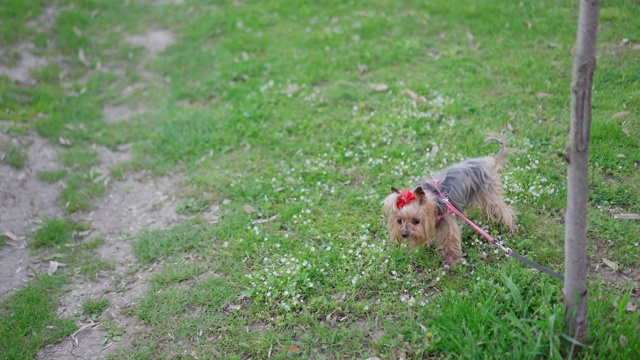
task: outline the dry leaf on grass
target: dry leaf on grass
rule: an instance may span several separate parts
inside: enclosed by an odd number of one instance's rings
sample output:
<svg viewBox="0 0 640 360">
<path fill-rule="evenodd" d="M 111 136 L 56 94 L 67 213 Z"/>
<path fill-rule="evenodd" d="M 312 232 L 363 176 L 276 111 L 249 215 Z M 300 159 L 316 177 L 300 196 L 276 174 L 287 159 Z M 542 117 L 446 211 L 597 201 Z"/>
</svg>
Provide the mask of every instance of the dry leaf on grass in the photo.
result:
<svg viewBox="0 0 640 360">
<path fill-rule="evenodd" d="M 617 272 L 619 269 L 619 265 L 608 259 L 604 258 L 602 260 L 604 264 L 611 268 L 614 272 Z"/>
<path fill-rule="evenodd" d="M 613 120 L 614 119 L 622 117 L 624 117 L 630 114 L 630 112 L 628 111 L 620 111 L 622 112 L 618 112 L 612 115 Z"/>
<path fill-rule="evenodd" d="M 234 310 L 236 311 L 241 309 L 241 305 L 229 305 L 228 308 L 230 310 Z"/>
<path fill-rule="evenodd" d="M 360 74 L 361 75 L 369 71 L 369 69 L 366 65 L 359 63 L 357 63 L 357 67 Z"/>
<path fill-rule="evenodd" d="M 251 224 L 259 224 L 268 222 L 273 220 L 277 218 L 280 215 L 275 215 L 267 219 L 255 219 L 251 221 Z"/>
<path fill-rule="evenodd" d="M 91 67 L 91 65 L 89 61 L 87 61 L 84 51 L 81 47 L 78 52 L 78 58 L 81 63 L 87 67 Z"/>
<path fill-rule="evenodd" d="M 416 102 L 422 103 L 426 103 L 428 101 L 424 97 L 417 94 L 411 90 L 407 89 L 406 89 L 402 92 L 408 95 Z"/>
<path fill-rule="evenodd" d="M 384 84 L 369 84 L 369 87 L 374 90 L 380 92 L 380 91 L 384 91 L 388 90 L 388 85 Z"/>
<path fill-rule="evenodd" d="M 255 209 L 249 205 L 244 205 L 243 207 L 243 211 L 250 214 L 251 213 L 255 212 Z"/>
<path fill-rule="evenodd" d="M 628 136 L 630 136 L 630 132 L 626 126 L 626 121 L 624 121 L 621 123 L 622 131 Z"/>
<path fill-rule="evenodd" d="M 551 94 L 542 92 L 536 95 L 537 98 L 540 99 L 551 97 Z"/>
<path fill-rule="evenodd" d="M 13 241 L 17 241 L 19 240 L 17 236 L 11 232 L 10 231 L 6 231 L 5 233 L 4 231 L 4 236 Z"/>
<path fill-rule="evenodd" d="M 290 352 L 296 352 L 300 351 L 300 347 L 295 345 L 286 345 L 288 346 L 282 345 L 282 349 L 285 351 Z"/>
<path fill-rule="evenodd" d="M 430 151 L 429 158 L 431 160 L 435 159 L 436 155 L 437 155 L 439 148 L 438 146 L 434 144 Z"/>
<path fill-rule="evenodd" d="M 629 213 L 627 214 L 614 214 L 613 217 L 617 219 L 636 220 L 640 220 L 640 215 L 636 214 Z"/>
<path fill-rule="evenodd" d="M 57 270 L 59 267 L 63 267 L 67 265 L 66 264 L 60 263 L 54 260 L 50 261 L 49 267 L 47 271 L 47 272 L 49 276 L 53 275 Z"/>
</svg>

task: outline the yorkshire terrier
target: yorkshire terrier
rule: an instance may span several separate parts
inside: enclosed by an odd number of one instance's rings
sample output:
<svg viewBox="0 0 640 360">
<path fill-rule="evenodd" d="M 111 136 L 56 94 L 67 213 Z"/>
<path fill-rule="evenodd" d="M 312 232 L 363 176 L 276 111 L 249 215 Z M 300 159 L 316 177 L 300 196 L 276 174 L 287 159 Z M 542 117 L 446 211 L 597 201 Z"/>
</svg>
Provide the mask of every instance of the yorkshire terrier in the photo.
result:
<svg viewBox="0 0 640 360">
<path fill-rule="evenodd" d="M 463 258 L 461 243 L 461 231 L 458 223 L 447 209 L 447 199 L 461 212 L 468 208 L 477 208 L 490 220 L 499 222 L 507 226 L 512 233 L 516 230 L 516 214 L 513 208 L 505 203 L 503 196 L 503 188 L 498 171 L 504 161 L 506 149 L 504 140 L 489 136 L 484 143 L 497 142 L 501 145 L 497 155 L 470 159 L 452 166 L 430 176 L 428 180 L 417 184 L 412 191 L 408 190 L 399 191 L 392 186 L 392 192 L 384 201 L 385 212 L 388 217 L 388 228 L 391 240 L 400 243 L 406 243 L 412 247 L 435 243 L 446 264 L 453 267 Z"/>
</svg>

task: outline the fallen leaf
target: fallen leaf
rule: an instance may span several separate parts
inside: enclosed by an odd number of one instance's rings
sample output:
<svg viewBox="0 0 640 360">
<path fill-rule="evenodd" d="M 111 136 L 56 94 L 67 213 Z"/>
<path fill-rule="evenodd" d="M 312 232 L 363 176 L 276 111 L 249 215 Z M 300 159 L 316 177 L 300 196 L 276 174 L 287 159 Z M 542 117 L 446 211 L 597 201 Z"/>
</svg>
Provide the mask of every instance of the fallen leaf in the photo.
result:
<svg viewBox="0 0 640 360">
<path fill-rule="evenodd" d="M 225 205 L 227 205 L 231 203 L 231 200 L 230 199 L 227 199 L 223 200 L 222 204 Z"/>
<path fill-rule="evenodd" d="M 388 90 L 388 85 L 384 84 L 369 84 L 369 87 L 374 90 L 377 91 L 384 91 Z"/>
<path fill-rule="evenodd" d="M 636 214 L 628 213 L 630 214 L 614 214 L 613 217 L 617 219 L 637 220 L 640 220 L 640 215 Z"/>
<path fill-rule="evenodd" d="M 179 353 L 173 352 L 169 354 L 167 358 L 167 360 L 173 360 L 178 354 Z"/>
<path fill-rule="evenodd" d="M 624 158 L 626 156 L 623 154 L 616 154 L 616 157 L 620 158 Z"/>
<path fill-rule="evenodd" d="M 602 259 L 602 260 L 605 265 L 606 265 L 616 272 L 619 270 L 619 265 L 613 262 L 612 261 L 605 258 Z"/>
<path fill-rule="evenodd" d="M 474 37 L 472 33 L 468 32 L 467 31 L 466 36 L 469 41 L 473 41 Z"/>
<path fill-rule="evenodd" d="M 19 240 L 17 236 L 11 232 L 7 231 L 5 233 L 4 231 L 4 236 L 13 241 L 17 241 Z"/>
<path fill-rule="evenodd" d="M 624 117 L 630 114 L 630 112 L 628 111 L 620 111 L 622 112 L 618 112 L 612 115 L 613 120 L 614 119 L 622 117 Z"/>
<path fill-rule="evenodd" d="M 71 143 L 68 139 L 61 137 L 59 137 L 59 142 L 63 145 L 71 146 L 69 145 L 71 145 Z"/>
<path fill-rule="evenodd" d="M 619 344 L 621 348 L 623 348 L 627 345 L 628 341 L 628 340 L 622 333 L 619 338 Z"/>
<path fill-rule="evenodd" d="M 638 307 L 632 302 L 630 300 L 627 304 L 625 311 L 629 313 L 637 311 Z"/>
<path fill-rule="evenodd" d="M 243 59 L 246 61 L 250 59 L 250 58 L 249 54 L 245 51 L 243 51 L 241 55 L 242 55 Z"/>
<path fill-rule="evenodd" d="M 375 357 L 370 357 L 365 360 L 381 360 L 381 358 L 374 356 Z"/>
<path fill-rule="evenodd" d="M 87 67 L 91 67 L 91 66 L 90 62 L 88 62 L 85 56 L 84 50 L 81 47 L 78 52 L 78 58 L 81 63 Z"/>
<path fill-rule="evenodd" d="M 640 44 L 634 44 L 632 47 L 633 50 L 640 50 Z"/>
<path fill-rule="evenodd" d="M 236 311 L 241 309 L 241 305 L 229 305 L 228 308 L 230 310 L 234 310 Z"/>
<path fill-rule="evenodd" d="M 436 60 L 440 59 L 441 56 L 440 55 L 437 51 L 431 50 L 428 51 L 428 56 Z"/>
<path fill-rule="evenodd" d="M 551 97 L 551 94 L 542 92 L 543 93 L 539 93 L 535 96 L 539 99 L 541 99 Z"/>
<path fill-rule="evenodd" d="M 407 94 L 416 102 L 422 103 L 426 103 L 428 101 L 424 97 L 417 94 L 411 90 L 407 89 L 403 90 L 403 93 Z"/>
<path fill-rule="evenodd" d="M 556 43 L 552 42 L 551 44 L 550 42 L 548 46 L 551 48 L 557 48 L 559 45 Z"/>
<path fill-rule="evenodd" d="M 404 342 L 404 338 L 403 334 L 398 334 L 395 338 L 396 341 L 400 342 Z"/>
<path fill-rule="evenodd" d="M 356 11 L 354 14 L 354 15 L 364 17 L 368 17 L 373 15 L 373 12 L 364 10 L 360 11 Z"/>
<path fill-rule="evenodd" d="M 439 148 L 438 146 L 434 144 L 430 151 L 429 158 L 431 160 L 433 160 L 436 156 L 438 152 Z"/>
<path fill-rule="evenodd" d="M 525 21 L 526 24 L 529 29 L 533 28 L 532 27 L 532 23 L 529 21 Z"/>
<path fill-rule="evenodd" d="M 359 63 L 357 63 L 357 67 L 360 74 L 361 75 L 369 71 L 369 69 L 366 65 Z"/>
<path fill-rule="evenodd" d="M 630 132 L 626 126 L 626 121 L 624 121 L 621 123 L 622 131 L 628 136 L 630 136 Z"/>
<path fill-rule="evenodd" d="M 300 351 L 300 347 L 295 345 L 291 345 L 285 346 L 283 344 L 282 349 L 289 352 L 295 352 Z"/>
<path fill-rule="evenodd" d="M 275 219 L 280 215 L 277 214 L 267 219 L 255 219 L 251 221 L 251 224 L 258 224 L 265 223 L 271 221 Z"/>
<path fill-rule="evenodd" d="M 49 268 L 47 272 L 49 276 L 53 275 L 57 270 L 60 264 L 57 261 L 53 260 L 51 262 L 50 260 Z"/>
<path fill-rule="evenodd" d="M 507 123 L 507 128 L 509 131 L 513 131 L 513 127 L 511 123 Z"/>
<path fill-rule="evenodd" d="M 255 209 L 253 208 L 249 205 L 245 205 L 244 207 L 243 205 L 243 211 L 247 213 L 251 213 L 255 212 Z"/>
</svg>

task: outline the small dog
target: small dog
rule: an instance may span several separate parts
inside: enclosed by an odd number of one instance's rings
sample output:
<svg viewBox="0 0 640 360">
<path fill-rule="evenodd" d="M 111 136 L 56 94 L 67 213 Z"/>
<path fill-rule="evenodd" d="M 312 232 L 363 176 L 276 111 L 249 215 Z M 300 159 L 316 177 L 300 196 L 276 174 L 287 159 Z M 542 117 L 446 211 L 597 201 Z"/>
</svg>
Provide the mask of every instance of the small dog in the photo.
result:
<svg viewBox="0 0 640 360">
<path fill-rule="evenodd" d="M 506 150 L 504 141 L 495 137 L 488 137 L 484 143 L 497 142 L 501 145 L 497 156 L 469 159 L 430 176 L 430 180 L 417 184 L 412 191 L 408 190 L 399 191 L 392 187 L 392 192 L 384 201 L 385 212 L 388 217 L 388 228 L 391 240 L 401 243 L 406 242 L 413 247 L 434 243 L 444 258 L 446 264 L 453 267 L 463 258 L 461 246 L 461 230 L 452 213 L 447 211 L 446 198 L 461 212 L 470 207 L 477 207 L 488 219 L 505 224 L 512 233 L 516 230 L 516 214 L 512 207 L 506 204 L 503 197 L 503 188 L 498 172 L 503 162 Z"/>
</svg>

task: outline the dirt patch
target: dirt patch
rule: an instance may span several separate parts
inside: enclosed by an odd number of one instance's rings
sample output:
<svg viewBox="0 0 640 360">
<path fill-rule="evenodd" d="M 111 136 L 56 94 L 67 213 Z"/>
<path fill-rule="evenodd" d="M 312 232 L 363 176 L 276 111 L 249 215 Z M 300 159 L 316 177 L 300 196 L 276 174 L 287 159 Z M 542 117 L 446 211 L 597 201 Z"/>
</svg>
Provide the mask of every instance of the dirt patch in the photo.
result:
<svg viewBox="0 0 640 360">
<path fill-rule="evenodd" d="M 64 211 L 57 205 L 57 201 L 60 185 L 47 183 L 38 179 L 38 172 L 57 168 L 57 150 L 46 141 L 33 133 L 16 138 L 12 138 L 0 133 L 0 143 L 9 143 L 22 149 L 27 154 L 27 163 L 23 170 L 19 170 L 4 164 L 0 164 L 0 234 L 8 234 L 9 241 L 7 246 L 0 249 L 0 276 L 3 280 L 0 284 L 0 298 L 24 286 L 28 281 L 29 269 L 39 271 L 45 266 L 39 262 L 36 256 L 30 256 L 26 244 L 26 239 L 42 224 L 43 219 L 56 217 L 61 215 Z"/>
<path fill-rule="evenodd" d="M 88 221 L 93 225 L 89 238 L 103 237 L 106 242 L 97 249 L 98 257 L 115 265 L 115 271 L 101 274 L 98 282 L 78 280 L 60 300 L 58 311 L 61 316 L 73 316 L 80 312 L 82 303 L 88 299 L 109 298 L 110 306 L 100 318 L 101 325 L 91 326 L 89 322 L 79 324 L 80 328 L 89 325 L 73 337 L 56 344 L 45 347 L 38 355 L 38 359 L 91 359 L 105 356 L 115 349 L 130 346 L 132 340 L 138 332 L 144 330 L 145 326 L 135 318 L 123 314 L 123 310 L 131 307 L 147 290 L 147 280 L 151 275 L 155 265 L 145 268 L 138 263 L 134 255 L 130 238 L 144 229 L 158 229 L 165 228 L 181 219 L 174 210 L 179 200 L 173 194 L 182 178 L 174 174 L 154 179 L 146 173 L 133 174 L 122 181 L 114 182 L 106 195 L 96 202 L 94 211 L 73 216 L 78 220 Z M 106 323 L 124 330 L 124 334 L 119 342 L 101 342 L 108 333 Z M 98 151 L 105 164 L 116 162 L 117 157 L 107 149 L 99 147 Z"/>
<path fill-rule="evenodd" d="M 33 70 L 47 65 L 47 60 L 38 56 L 34 55 L 34 45 L 29 42 L 19 44 L 8 51 L 12 51 L 18 54 L 18 60 L 13 64 L 10 67 L 0 61 L 0 74 L 7 76 L 15 82 L 31 86 L 36 85 L 37 83 L 31 74 Z M 0 57 L 0 58 L 5 57 L 4 50 Z"/>
<path fill-rule="evenodd" d="M 103 109 L 103 116 L 105 121 L 109 123 L 114 123 L 129 119 L 134 116 L 143 112 L 143 110 L 139 109 L 133 109 L 127 105 L 119 105 L 115 106 L 105 106 Z"/>
<path fill-rule="evenodd" d="M 148 56 L 141 62 L 144 63 L 156 54 L 175 42 L 175 37 L 172 31 L 168 30 L 151 30 L 143 35 L 129 35 L 125 36 L 125 41 L 135 46 L 144 46 L 148 51 Z"/>
</svg>

